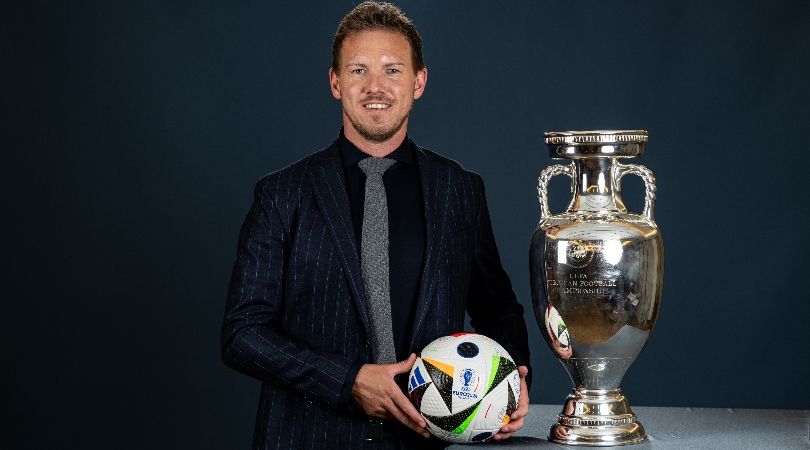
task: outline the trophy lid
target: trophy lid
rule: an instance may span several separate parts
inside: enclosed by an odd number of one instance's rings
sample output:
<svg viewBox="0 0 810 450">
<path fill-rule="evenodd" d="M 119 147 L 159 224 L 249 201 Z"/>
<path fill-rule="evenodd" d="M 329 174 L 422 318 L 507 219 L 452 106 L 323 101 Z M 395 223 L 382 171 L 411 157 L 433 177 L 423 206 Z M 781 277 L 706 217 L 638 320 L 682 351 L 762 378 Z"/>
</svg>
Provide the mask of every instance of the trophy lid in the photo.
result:
<svg viewBox="0 0 810 450">
<path fill-rule="evenodd" d="M 545 132 L 545 142 L 549 148 L 551 158 L 564 158 L 577 159 L 585 157 L 604 157 L 604 158 L 641 156 L 644 152 L 644 145 L 648 140 L 648 134 L 646 130 L 595 130 L 591 131 L 577 131 Z"/>
</svg>

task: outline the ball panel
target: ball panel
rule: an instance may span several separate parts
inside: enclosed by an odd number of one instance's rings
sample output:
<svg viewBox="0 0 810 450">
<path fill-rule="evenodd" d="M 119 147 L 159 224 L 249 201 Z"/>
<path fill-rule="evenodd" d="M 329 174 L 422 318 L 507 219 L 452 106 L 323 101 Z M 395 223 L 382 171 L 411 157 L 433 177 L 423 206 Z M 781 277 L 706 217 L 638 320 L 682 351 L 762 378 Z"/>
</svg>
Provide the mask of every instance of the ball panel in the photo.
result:
<svg viewBox="0 0 810 450">
<path fill-rule="evenodd" d="M 417 387 L 412 390 L 409 394 L 409 398 L 416 408 L 416 409 L 421 411 L 422 400 L 426 391 L 433 383 L 428 382 Z"/>
<path fill-rule="evenodd" d="M 435 360 L 423 359 L 424 366 L 430 378 L 447 406 L 448 410 L 453 411 L 452 402 L 452 393 L 454 380 L 453 377 L 454 370 L 452 366 Z"/>
<path fill-rule="evenodd" d="M 426 417 L 425 418 L 443 430 L 447 431 L 457 436 L 463 433 L 475 417 L 475 414 L 479 406 L 480 402 L 470 407 L 453 414 L 445 416 L 434 416 L 422 414 Z"/>
<path fill-rule="evenodd" d="M 423 357 L 441 359 L 446 359 L 447 357 L 455 347 L 457 342 L 452 336 L 447 336 L 435 340 L 429 344 L 422 350 L 421 355 Z"/>
<path fill-rule="evenodd" d="M 456 443 L 464 443 L 467 441 L 462 441 L 460 438 L 449 431 L 444 430 L 431 423 L 427 418 L 426 420 L 430 433 L 439 438 L 445 441 Z"/>
<path fill-rule="evenodd" d="M 516 371 L 516 365 L 512 360 L 505 357 L 497 356 L 493 356 L 493 360 L 492 364 L 493 368 L 491 375 L 490 390 L 496 386 L 510 375 L 514 371 Z"/>
<path fill-rule="evenodd" d="M 423 393 L 419 411 L 423 416 L 427 415 L 438 416 L 444 416 L 452 414 L 452 412 L 446 404 L 434 383 L 430 383 L 430 385 Z"/>
<path fill-rule="evenodd" d="M 442 372 L 446 375 L 450 377 L 454 376 L 455 369 L 453 365 L 447 362 L 443 362 L 439 360 L 426 358 L 422 358 L 424 364 L 432 366 L 431 370 L 432 369 L 438 370 Z"/>
<path fill-rule="evenodd" d="M 517 401 L 512 388 L 508 381 L 506 383 L 508 398 L 506 408 L 506 414 L 511 415 L 517 408 Z"/>
<path fill-rule="evenodd" d="M 502 426 L 503 419 L 506 414 L 508 398 L 507 387 L 503 382 L 485 396 L 481 403 L 480 411 L 475 424 L 475 430 L 480 431 L 490 431 L 494 433 Z"/>
</svg>

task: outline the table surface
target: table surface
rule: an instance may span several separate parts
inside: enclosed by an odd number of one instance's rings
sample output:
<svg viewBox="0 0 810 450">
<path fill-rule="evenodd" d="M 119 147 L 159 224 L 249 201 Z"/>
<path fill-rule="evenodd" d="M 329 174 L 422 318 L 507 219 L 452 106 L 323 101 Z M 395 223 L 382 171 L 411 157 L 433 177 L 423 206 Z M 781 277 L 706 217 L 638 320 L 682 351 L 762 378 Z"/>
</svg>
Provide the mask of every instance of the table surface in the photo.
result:
<svg viewBox="0 0 810 450">
<path fill-rule="evenodd" d="M 647 407 L 633 406 L 633 410 L 644 427 L 648 437 L 648 442 L 629 446 L 596 448 L 621 448 L 625 450 L 666 449 L 810 449 L 810 410 L 724 409 L 702 408 Z M 563 448 L 570 450 L 584 447 L 557 444 L 547 440 L 549 430 L 562 406 L 544 405 L 530 405 L 530 412 L 524 427 L 507 441 L 495 443 L 460 445 L 451 445 L 449 449 L 462 449 L 485 448 L 494 449 Z"/>
</svg>

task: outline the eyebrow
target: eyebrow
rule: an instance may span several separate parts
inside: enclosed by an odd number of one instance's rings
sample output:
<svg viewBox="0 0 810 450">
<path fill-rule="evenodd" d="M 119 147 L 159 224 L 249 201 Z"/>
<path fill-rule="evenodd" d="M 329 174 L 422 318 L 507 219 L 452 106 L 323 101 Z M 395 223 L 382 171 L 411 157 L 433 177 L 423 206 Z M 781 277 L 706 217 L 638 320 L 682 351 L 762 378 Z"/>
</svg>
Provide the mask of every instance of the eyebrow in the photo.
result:
<svg viewBox="0 0 810 450">
<path fill-rule="evenodd" d="M 365 64 L 361 63 L 350 62 L 345 65 L 345 67 L 355 66 L 356 67 L 366 68 L 369 67 Z M 392 63 L 388 63 L 384 64 L 385 67 L 396 66 L 405 66 L 406 64 L 402 62 L 390 62 Z"/>
</svg>

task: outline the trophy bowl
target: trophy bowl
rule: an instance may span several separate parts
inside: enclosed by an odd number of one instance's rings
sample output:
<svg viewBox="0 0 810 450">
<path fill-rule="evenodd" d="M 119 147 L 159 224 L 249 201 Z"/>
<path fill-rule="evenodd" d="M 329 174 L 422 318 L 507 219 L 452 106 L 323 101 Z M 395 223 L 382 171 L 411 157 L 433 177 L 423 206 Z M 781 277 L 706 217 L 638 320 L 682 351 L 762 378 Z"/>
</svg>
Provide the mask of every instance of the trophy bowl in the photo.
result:
<svg viewBox="0 0 810 450">
<path fill-rule="evenodd" d="M 652 172 L 644 166 L 622 163 L 624 159 L 643 155 L 648 132 L 642 130 L 606 131 L 549 132 L 544 135 L 551 157 L 569 159 L 569 164 L 548 166 L 537 179 L 541 217 L 530 244 L 530 279 L 535 316 L 544 339 L 570 375 L 574 386 L 549 434 L 550 441 L 572 445 L 609 446 L 646 442 L 646 434 L 620 388 L 625 373 L 644 346 L 656 322 L 661 299 L 664 264 L 663 240 L 653 217 L 656 186 Z M 645 185 L 645 205 L 642 214 L 629 213 L 620 198 L 621 178 L 628 174 L 640 175 Z M 547 190 L 550 179 L 557 175 L 571 176 L 573 196 L 567 210 L 558 214 L 549 213 Z"/>
</svg>

